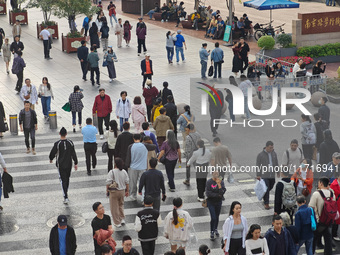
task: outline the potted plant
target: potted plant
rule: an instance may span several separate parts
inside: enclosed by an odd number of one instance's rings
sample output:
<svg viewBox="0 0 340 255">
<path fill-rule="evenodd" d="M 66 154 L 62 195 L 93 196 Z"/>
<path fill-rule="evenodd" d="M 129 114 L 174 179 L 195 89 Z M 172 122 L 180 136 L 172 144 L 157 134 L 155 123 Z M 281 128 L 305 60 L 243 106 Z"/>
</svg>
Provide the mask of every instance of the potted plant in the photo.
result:
<svg viewBox="0 0 340 255">
<path fill-rule="evenodd" d="M 26 9 L 21 7 L 21 4 L 25 2 L 25 0 L 11 0 L 11 2 L 12 10 L 10 11 L 9 20 L 9 21 L 11 25 L 15 23 L 17 19 L 20 23 L 21 24 L 28 24 L 27 10 Z"/>
<path fill-rule="evenodd" d="M 39 25 L 37 21 L 37 38 L 40 38 L 39 35 L 42 30 L 43 30 L 45 25 L 47 25 L 48 29 L 48 30 L 51 34 L 52 38 L 56 38 L 57 39 L 59 38 L 58 33 L 58 26 L 57 22 L 53 21 L 50 20 L 50 17 L 55 7 L 55 0 L 29 0 L 29 1 L 26 7 L 29 8 L 40 8 L 43 14 L 44 21 L 40 24 Z"/>
<path fill-rule="evenodd" d="M 0 0 L 0 14 L 5 14 L 6 16 L 7 12 L 7 8 L 6 1 L 4 0 Z"/>
<path fill-rule="evenodd" d="M 93 6 L 92 5 L 91 0 L 56 0 L 55 3 L 56 8 L 54 11 L 55 15 L 60 18 L 65 18 L 68 20 L 70 32 L 65 36 L 62 33 L 62 50 L 68 53 L 77 51 L 77 48 L 81 46 L 81 41 L 86 38 L 78 32 L 75 23 L 76 15 L 83 14 L 87 15 L 91 15 L 97 12 L 98 8 Z"/>
</svg>

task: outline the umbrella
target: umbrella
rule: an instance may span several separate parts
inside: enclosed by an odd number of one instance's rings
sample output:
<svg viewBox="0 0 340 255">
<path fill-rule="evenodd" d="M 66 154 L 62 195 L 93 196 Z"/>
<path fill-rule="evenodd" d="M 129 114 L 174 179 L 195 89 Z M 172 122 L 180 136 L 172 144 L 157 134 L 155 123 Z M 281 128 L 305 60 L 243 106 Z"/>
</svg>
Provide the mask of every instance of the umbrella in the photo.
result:
<svg viewBox="0 0 340 255">
<path fill-rule="evenodd" d="M 270 10 L 270 25 L 272 21 L 272 10 L 275 9 L 294 8 L 299 8 L 299 3 L 292 2 L 288 0 L 254 0 L 250 1 L 244 2 L 244 6 L 254 8 L 258 10 Z"/>
</svg>

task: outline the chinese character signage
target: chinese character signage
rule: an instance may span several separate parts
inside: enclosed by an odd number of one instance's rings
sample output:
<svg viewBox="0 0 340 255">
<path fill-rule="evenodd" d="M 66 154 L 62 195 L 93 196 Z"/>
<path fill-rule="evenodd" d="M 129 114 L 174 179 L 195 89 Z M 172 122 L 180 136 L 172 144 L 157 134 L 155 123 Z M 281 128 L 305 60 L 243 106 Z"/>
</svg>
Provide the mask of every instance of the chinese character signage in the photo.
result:
<svg viewBox="0 0 340 255">
<path fill-rule="evenodd" d="M 298 18 L 302 20 L 302 35 L 310 34 L 325 33 L 340 32 L 340 11 L 339 12 L 335 12 L 313 13 L 303 14 L 299 13 Z"/>
</svg>

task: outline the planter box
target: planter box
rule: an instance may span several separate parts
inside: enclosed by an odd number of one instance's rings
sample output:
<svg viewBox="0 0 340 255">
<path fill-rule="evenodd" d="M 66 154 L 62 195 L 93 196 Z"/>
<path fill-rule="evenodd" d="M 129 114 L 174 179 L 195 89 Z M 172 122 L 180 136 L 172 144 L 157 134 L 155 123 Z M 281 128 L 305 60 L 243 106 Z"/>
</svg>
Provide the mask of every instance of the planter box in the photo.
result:
<svg viewBox="0 0 340 255">
<path fill-rule="evenodd" d="M 57 23 L 54 25 L 48 26 L 48 30 L 50 33 L 53 39 L 59 39 L 58 30 L 58 25 Z M 43 26 L 37 22 L 37 36 L 38 40 L 40 38 L 39 36 L 40 32 L 44 29 L 44 26 Z"/>
<path fill-rule="evenodd" d="M 9 16 L 9 22 L 12 26 L 16 21 L 17 20 L 19 20 L 19 23 L 22 24 L 28 24 L 28 15 L 27 11 L 25 12 L 16 12 L 10 11 Z"/>
<path fill-rule="evenodd" d="M 7 13 L 7 7 L 6 2 L 4 3 L 0 3 L 0 14 L 6 15 Z"/>
<path fill-rule="evenodd" d="M 297 48 L 295 47 L 291 48 L 283 48 L 271 50 L 264 50 L 264 54 L 273 58 L 286 57 L 292 56 L 296 56 Z"/>
<path fill-rule="evenodd" d="M 340 97 L 338 96 L 327 95 L 328 98 L 330 102 L 336 104 L 340 104 Z"/>
<path fill-rule="evenodd" d="M 77 52 L 77 50 L 81 45 L 81 41 L 86 39 L 84 38 L 86 37 L 72 38 L 64 37 L 62 33 L 62 51 L 66 51 L 67 53 L 76 52 Z"/>
<path fill-rule="evenodd" d="M 318 60 L 322 60 L 325 63 L 335 63 L 340 62 L 340 56 L 325 56 L 321 57 L 313 58 L 315 64 Z"/>
</svg>

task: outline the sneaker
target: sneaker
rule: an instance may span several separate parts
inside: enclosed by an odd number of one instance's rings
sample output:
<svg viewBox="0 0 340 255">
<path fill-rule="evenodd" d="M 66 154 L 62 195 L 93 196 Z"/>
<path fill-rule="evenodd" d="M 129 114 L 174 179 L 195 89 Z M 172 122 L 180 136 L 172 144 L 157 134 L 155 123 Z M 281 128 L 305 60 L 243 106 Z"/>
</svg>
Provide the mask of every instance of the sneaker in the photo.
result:
<svg viewBox="0 0 340 255">
<path fill-rule="evenodd" d="M 66 204 L 70 203 L 69 202 L 69 199 L 67 198 L 65 198 L 63 203 Z"/>
<path fill-rule="evenodd" d="M 123 227 L 122 226 L 121 224 L 115 225 L 117 224 L 112 224 L 117 228 Z"/>
<path fill-rule="evenodd" d="M 100 135 L 100 139 L 103 139 L 105 137 L 102 135 Z"/>
<path fill-rule="evenodd" d="M 171 192 L 175 192 L 175 189 L 173 189 L 169 188 L 170 193 Z"/>
<path fill-rule="evenodd" d="M 164 23 L 164 20 L 162 18 L 161 22 Z"/>
<path fill-rule="evenodd" d="M 338 241 L 340 241 L 340 237 L 336 236 L 335 237 L 334 235 L 333 240 Z"/>
<path fill-rule="evenodd" d="M 80 124 L 79 127 L 80 131 L 82 128 L 82 126 Z"/>
<path fill-rule="evenodd" d="M 76 129 L 74 127 L 73 129 L 73 133 L 76 133 Z"/>
<path fill-rule="evenodd" d="M 136 54 L 139 56 L 140 56 L 140 53 Z"/>
<path fill-rule="evenodd" d="M 27 148 L 26 152 L 27 154 L 31 152 L 30 148 Z"/>
<path fill-rule="evenodd" d="M 214 241 L 215 239 L 214 231 L 211 231 L 210 238 L 211 241 Z"/>
<path fill-rule="evenodd" d="M 97 84 L 98 89 L 100 86 L 100 84 Z"/>
<path fill-rule="evenodd" d="M 38 153 L 34 150 L 36 149 L 32 149 L 32 154 L 35 155 Z"/>
<path fill-rule="evenodd" d="M 218 233 L 217 229 L 213 232 L 215 232 L 215 236 L 218 237 L 220 236 L 219 231 Z"/>
<path fill-rule="evenodd" d="M 7 74 L 9 74 L 10 73 L 7 69 Z"/>
<path fill-rule="evenodd" d="M 125 225 L 126 223 L 124 219 L 121 221 L 121 225 Z"/>
<path fill-rule="evenodd" d="M 183 63 L 187 62 L 186 61 L 186 59 L 182 60 Z"/>
<path fill-rule="evenodd" d="M 264 207 L 266 210 L 269 210 L 270 208 L 269 204 L 265 204 Z"/>
<path fill-rule="evenodd" d="M 90 176 L 91 176 L 91 171 L 87 171 L 87 175 Z"/>
<path fill-rule="evenodd" d="M 197 200 L 200 202 L 203 202 L 204 200 L 204 198 L 199 198 L 198 196 Z"/>
<path fill-rule="evenodd" d="M 113 80 L 111 79 L 109 80 L 110 84 Z"/>
<path fill-rule="evenodd" d="M 182 182 L 184 183 L 182 184 L 188 185 L 186 186 L 190 186 L 190 181 L 186 180 Z"/>
<path fill-rule="evenodd" d="M 179 65 L 179 61 L 177 61 L 177 65 Z"/>
</svg>

